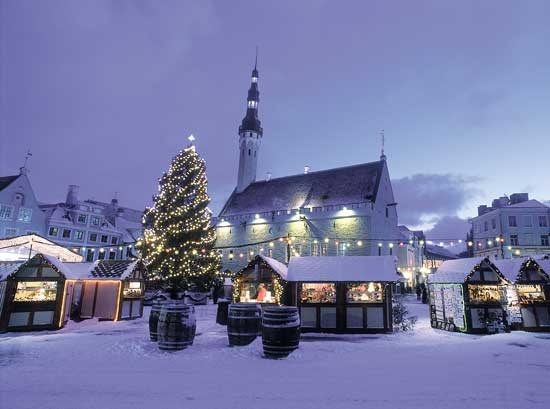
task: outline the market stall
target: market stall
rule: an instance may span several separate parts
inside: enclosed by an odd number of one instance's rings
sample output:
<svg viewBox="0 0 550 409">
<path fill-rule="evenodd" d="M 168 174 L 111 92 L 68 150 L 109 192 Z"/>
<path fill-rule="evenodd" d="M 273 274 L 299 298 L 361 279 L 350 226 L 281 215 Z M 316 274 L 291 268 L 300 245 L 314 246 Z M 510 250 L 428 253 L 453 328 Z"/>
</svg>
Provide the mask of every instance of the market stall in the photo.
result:
<svg viewBox="0 0 550 409">
<path fill-rule="evenodd" d="M 70 310 L 64 303 L 65 298 L 72 295 L 73 285 L 66 280 L 67 270 L 63 263 L 54 257 L 42 254 L 38 254 L 25 262 L 20 264 L 2 279 L 2 290 L 0 313 L 0 331 L 54 330 L 61 328 L 68 319 Z"/>
<path fill-rule="evenodd" d="M 289 262 L 287 280 L 290 284 L 289 293 L 290 304 L 298 306 L 301 319 L 301 332 L 308 332 L 357 333 L 392 332 L 392 283 L 399 279 L 396 268 L 395 258 L 391 256 L 347 256 L 345 257 L 292 257 Z"/>
<path fill-rule="evenodd" d="M 531 258 L 518 258 L 516 259 L 496 260 L 495 264 L 498 268 L 515 286 L 508 288 L 508 314 L 512 323 L 518 323 L 517 328 L 529 331 L 550 331 L 550 260 L 535 260 Z"/>
<path fill-rule="evenodd" d="M 512 284 L 488 258 L 472 258 L 444 261 L 436 271 L 428 277 L 428 285 L 430 297 L 430 308 L 431 324 L 433 328 L 472 333 L 490 333 L 506 331 L 510 328 L 507 316 L 507 288 Z"/>
<path fill-rule="evenodd" d="M 260 255 L 258 255 L 248 263 L 248 265 L 238 272 L 233 280 L 233 302 L 249 302 L 267 304 L 281 304 L 285 301 L 283 298 L 286 282 L 287 268 L 285 264 L 271 258 Z"/>
<path fill-rule="evenodd" d="M 65 263 L 69 268 L 71 278 L 75 280 L 75 295 L 71 303 L 78 307 L 80 319 L 95 318 L 118 321 L 117 320 L 141 317 L 143 310 L 144 276 L 146 269 L 142 261 L 130 260 L 99 260 L 92 263 Z"/>
<path fill-rule="evenodd" d="M 114 320 L 142 317 L 145 266 L 142 261 L 128 260 L 101 260 L 91 263 L 79 263 L 61 262 L 57 258 L 39 253 L 24 263 L 0 263 L 0 331 L 25 331 L 45 329 L 53 330 L 61 328 L 69 319 L 72 311 L 76 308 L 77 314 L 80 318 L 94 318 Z"/>
</svg>

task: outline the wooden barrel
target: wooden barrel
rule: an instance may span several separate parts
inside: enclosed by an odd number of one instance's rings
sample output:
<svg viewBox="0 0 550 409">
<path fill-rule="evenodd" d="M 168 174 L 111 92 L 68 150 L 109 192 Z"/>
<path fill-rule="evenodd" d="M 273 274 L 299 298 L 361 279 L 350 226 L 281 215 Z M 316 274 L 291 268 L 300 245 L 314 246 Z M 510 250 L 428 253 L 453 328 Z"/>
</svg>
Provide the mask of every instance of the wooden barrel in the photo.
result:
<svg viewBox="0 0 550 409">
<path fill-rule="evenodd" d="M 264 355 L 269 358 L 282 358 L 287 356 L 299 346 L 300 334 L 300 319 L 297 307 L 283 306 L 271 306 L 264 309 L 262 320 L 262 339 Z"/>
<path fill-rule="evenodd" d="M 229 304 L 227 326 L 229 342 L 230 346 L 242 346 L 250 344 L 257 336 L 261 335 L 261 309 L 259 305 L 260 304 L 250 303 Z"/>
<path fill-rule="evenodd" d="M 222 325 L 227 325 L 228 315 L 228 307 L 231 301 L 223 299 L 219 299 L 218 302 L 217 312 L 216 319 L 216 323 Z"/>
<path fill-rule="evenodd" d="M 158 320 L 158 326 L 157 330 L 158 338 L 158 345 L 160 350 L 172 351 L 185 349 L 188 346 L 192 346 L 196 330 L 196 324 L 194 311 L 194 307 L 183 303 L 171 303 L 162 305 Z"/>
<path fill-rule="evenodd" d="M 157 330 L 158 324 L 158 320 L 162 306 L 167 301 L 163 300 L 154 300 L 151 309 L 149 317 L 149 326 L 150 340 L 154 342 L 158 341 Z"/>
</svg>

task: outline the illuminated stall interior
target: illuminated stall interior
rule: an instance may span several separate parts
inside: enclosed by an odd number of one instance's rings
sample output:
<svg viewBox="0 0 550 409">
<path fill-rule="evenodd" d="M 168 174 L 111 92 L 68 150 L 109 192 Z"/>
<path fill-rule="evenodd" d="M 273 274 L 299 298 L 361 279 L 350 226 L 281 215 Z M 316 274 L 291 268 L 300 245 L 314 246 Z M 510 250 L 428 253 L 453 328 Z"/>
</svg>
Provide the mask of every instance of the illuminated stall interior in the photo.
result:
<svg viewBox="0 0 550 409">
<path fill-rule="evenodd" d="M 292 257 L 289 262 L 287 278 L 291 304 L 298 306 L 301 318 L 301 332 L 361 333 L 391 332 L 393 328 L 391 315 L 392 307 L 392 283 L 400 279 L 396 269 L 395 258 L 390 256 L 348 256 L 344 257 Z"/>
<path fill-rule="evenodd" d="M 518 317 L 519 328 L 530 331 L 550 331 L 550 259 L 544 259 L 537 260 L 530 258 L 515 258 L 495 261 L 495 264 L 499 269 L 509 280 L 515 284 L 509 291 L 509 315 Z"/>
<path fill-rule="evenodd" d="M 430 310 L 431 324 L 433 328 L 473 333 L 490 333 L 507 331 L 510 325 L 507 307 L 507 293 L 511 283 L 488 258 L 472 258 L 444 261 L 436 271 L 428 277 L 428 286 L 430 294 Z"/>
<path fill-rule="evenodd" d="M 281 304 L 284 302 L 283 298 L 287 268 L 285 264 L 271 258 L 260 255 L 258 255 L 248 263 L 248 265 L 238 272 L 233 280 L 233 302 L 248 302 L 268 304 Z"/>
<path fill-rule="evenodd" d="M 61 328 L 68 318 L 68 310 L 63 306 L 64 295 L 72 292 L 72 288 L 66 280 L 67 271 L 63 264 L 54 257 L 38 254 L 27 261 L 18 265 L 13 264 L 10 272 L 3 277 L 0 283 L 0 331 L 19 331 L 48 329 L 53 330 Z"/>
<path fill-rule="evenodd" d="M 23 331 L 47 329 L 52 330 L 59 329 L 67 322 L 75 308 L 80 318 L 94 318 L 116 320 L 134 318 L 142 316 L 145 266 L 141 260 L 101 260 L 91 263 L 65 263 L 50 255 L 38 254 L 23 263 L 0 263 L 0 331 Z"/>
</svg>

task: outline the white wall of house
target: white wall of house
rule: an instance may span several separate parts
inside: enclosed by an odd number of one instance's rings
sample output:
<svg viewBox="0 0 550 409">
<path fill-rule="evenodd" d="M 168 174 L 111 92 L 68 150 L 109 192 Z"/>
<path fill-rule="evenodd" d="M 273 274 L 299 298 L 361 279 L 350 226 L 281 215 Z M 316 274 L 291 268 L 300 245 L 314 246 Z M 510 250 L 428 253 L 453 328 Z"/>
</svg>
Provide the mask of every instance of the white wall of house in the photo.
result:
<svg viewBox="0 0 550 409">
<path fill-rule="evenodd" d="M 19 177 L 1 191 L 0 192 L 0 238 L 12 237 L 26 234 L 32 232 L 44 235 L 45 231 L 45 217 L 39 206 L 38 202 L 35 196 L 26 172 L 23 170 Z"/>
<path fill-rule="evenodd" d="M 510 258 L 516 256 L 550 253 L 550 209 L 547 205 L 533 206 L 532 201 L 495 209 L 472 219 L 474 256 L 488 256 L 496 258 Z M 502 244 L 496 239 L 501 237 L 505 240 Z"/>
</svg>

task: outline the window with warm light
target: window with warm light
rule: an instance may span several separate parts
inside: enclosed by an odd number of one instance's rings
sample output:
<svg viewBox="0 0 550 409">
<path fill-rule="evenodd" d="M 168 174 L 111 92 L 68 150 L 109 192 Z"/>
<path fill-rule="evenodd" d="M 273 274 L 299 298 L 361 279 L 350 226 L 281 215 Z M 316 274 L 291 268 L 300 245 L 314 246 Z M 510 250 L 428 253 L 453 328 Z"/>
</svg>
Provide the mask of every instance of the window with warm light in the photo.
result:
<svg viewBox="0 0 550 409">
<path fill-rule="evenodd" d="M 346 299 L 347 303 L 361 303 L 378 302 L 382 302 L 384 297 L 384 288 L 382 283 L 369 282 L 371 283 L 356 283 L 347 285 L 347 290 Z"/>
<path fill-rule="evenodd" d="M 542 285 L 537 285 L 517 284 L 517 291 L 520 303 L 525 304 L 529 303 L 545 301 L 546 299 Z"/>
<path fill-rule="evenodd" d="M 17 283 L 17 287 L 14 299 L 15 302 L 42 302 L 55 301 L 57 294 L 57 281 L 21 281 Z"/>
<path fill-rule="evenodd" d="M 141 282 L 137 281 L 128 281 L 130 282 L 125 282 L 123 290 L 123 297 L 126 298 L 138 298 L 142 296 L 142 287 Z"/>
<path fill-rule="evenodd" d="M 302 304 L 307 303 L 336 303 L 336 287 L 334 283 L 302 283 L 301 289 L 300 300 Z"/>
<path fill-rule="evenodd" d="M 504 293 L 501 286 L 493 285 L 469 285 L 469 297 L 471 303 L 500 303 L 503 301 Z"/>
</svg>

